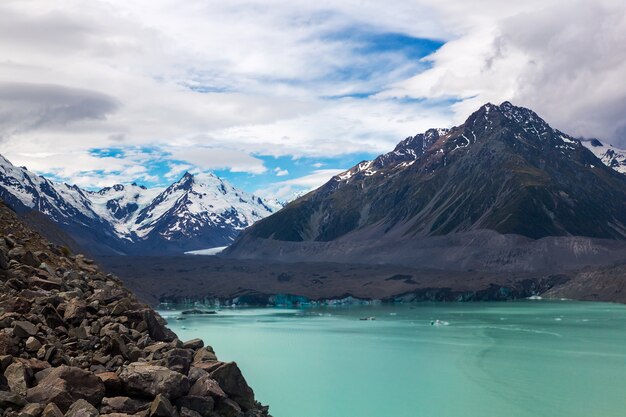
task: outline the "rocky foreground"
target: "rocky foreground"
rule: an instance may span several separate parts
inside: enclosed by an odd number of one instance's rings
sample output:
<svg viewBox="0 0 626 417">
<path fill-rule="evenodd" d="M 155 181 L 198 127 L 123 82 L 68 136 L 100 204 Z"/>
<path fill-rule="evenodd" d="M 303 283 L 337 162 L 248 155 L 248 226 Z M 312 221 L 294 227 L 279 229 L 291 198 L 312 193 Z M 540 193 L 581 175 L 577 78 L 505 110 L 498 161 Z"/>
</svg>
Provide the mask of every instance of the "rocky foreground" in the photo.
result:
<svg viewBox="0 0 626 417">
<path fill-rule="evenodd" d="M 213 350 L 198 339 L 185 342 L 179 340 L 155 311 L 140 301 L 113 276 L 103 272 L 91 261 L 80 255 L 72 256 L 67 249 L 49 243 L 18 220 L 10 209 L 0 202 L 0 411 L 3 416 L 38 417 L 96 417 L 100 415 L 114 417 L 136 416 L 145 417 L 255 417 L 268 416 L 268 409 L 255 401 L 253 390 L 249 387 L 235 362 L 225 363 L 218 360 Z"/>
</svg>

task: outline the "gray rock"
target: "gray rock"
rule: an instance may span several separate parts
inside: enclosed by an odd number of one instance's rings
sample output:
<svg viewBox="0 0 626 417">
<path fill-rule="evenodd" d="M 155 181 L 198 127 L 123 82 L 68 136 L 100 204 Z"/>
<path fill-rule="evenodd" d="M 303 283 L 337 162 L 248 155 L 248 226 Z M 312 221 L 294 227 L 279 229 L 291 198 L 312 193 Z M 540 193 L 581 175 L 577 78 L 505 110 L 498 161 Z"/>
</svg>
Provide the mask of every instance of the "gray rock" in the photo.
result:
<svg viewBox="0 0 626 417">
<path fill-rule="evenodd" d="M 240 370 L 235 362 L 230 362 L 224 364 L 211 373 L 210 376 L 217 381 L 226 394 L 238 404 L 245 411 L 253 408 L 255 403 L 253 390 L 248 385 Z"/>
<path fill-rule="evenodd" d="M 176 401 L 176 405 L 181 409 L 181 417 L 183 417 L 182 409 L 184 408 L 198 413 L 203 417 L 208 417 L 213 413 L 211 413 L 214 408 L 215 400 L 211 397 L 194 396 L 190 395 L 180 398 Z"/>
<path fill-rule="evenodd" d="M 70 406 L 80 399 L 85 400 L 93 405 L 99 404 L 104 396 L 105 390 L 104 384 L 98 377 L 91 373 L 76 367 L 65 366 L 61 366 L 53 369 L 42 379 L 36 387 L 30 388 L 27 392 L 27 400 L 31 402 L 42 403 L 54 403 L 63 411 L 67 411 Z"/>
<path fill-rule="evenodd" d="M 222 399 L 217 402 L 215 409 L 221 417 L 238 417 L 242 414 L 242 410 L 238 404 L 234 401 L 230 399 L 226 398 L 227 399 Z"/>
<path fill-rule="evenodd" d="M 150 406 L 148 417 L 179 417 L 177 410 L 165 396 L 161 394 L 158 394 Z"/>
<path fill-rule="evenodd" d="M 202 377 L 196 381 L 189 391 L 189 395 L 194 396 L 206 397 L 223 398 L 227 396 L 216 380 L 207 375 Z"/>
<path fill-rule="evenodd" d="M 184 342 L 183 344 L 183 348 L 196 350 L 201 348 L 204 347 L 204 343 L 202 339 L 197 338 Z"/>
<path fill-rule="evenodd" d="M 66 411 L 65 417 L 98 417 L 101 415 L 96 408 L 91 404 L 83 399 L 79 399 L 71 405 L 67 412 Z"/>
<path fill-rule="evenodd" d="M 34 268 L 38 268 L 41 264 L 40 260 L 34 253 L 30 251 L 26 251 L 21 257 L 21 261 L 24 265 L 25 264 Z"/>
<path fill-rule="evenodd" d="M 28 404 L 19 412 L 21 413 L 17 416 L 20 417 L 40 417 L 44 411 L 45 405 L 41 404 L 30 403 L 32 404 Z"/>
<path fill-rule="evenodd" d="M 45 407 L 42 413 L 41 417 L 63 417 L 63 414 L 56 404 L 52 403 L 48 403 Z"/>
<path fill-rule="evenodd" d="M 12 392 L 25 396 L 28 388 L 29 387 L 29 383 L 32 378 L 32 370 L 23 364 L 19 362 L 15 362 L 8 366 L 4 373 L 4 375 Z"/>
<path fill-rule="evenodd" d="M 35 337 L 31 336 L 26 340 L 25 345 L 26 349 L 30 352 L 35 352 L 37 351 L 41 348 L 42 344 Z"/>
<path fill-rule="evenodd" d="M 193 358 L 193 362 L 194 364 L 202 362 L 210 362 L 218 360 L 211 346 L 207 346 L 197 350 Z"/>
<path fill-rule="evenodd" d="M 132 395 L 150 396 L 154 397 L 161 393 L 169 399 L 176 399 L 188 393 L 190 387 L 189 380 L 186 376 L 162 366 L 154 365 L 142 362 L 136 362 L 130 364 L 122 370 L 119 376 L 122 381 L 127 392 Z"/>
<path fill-rule="evenodd" d="M 168 352 L 166 356 L 166 366 L 170 369 L 183 374 L 187 374 L 189 370 L 192 358 L 192 351 L 187 349 L 182 349 L 176 348 Z"/>
<path fill-rule="evenodd" d="M 149 401 L 138 399 L 133 399 L 128 397 L 118 396 L 119 397 L 103 398 L 101 406 L 101 412 L 106 414 L 111 413 L 119 413 L 134 414 L 148 409 L 150 405 Z"/>
<path fill-rule="evenodd" d="M 30 322 L 26 321 L 15 321 L 13 331 L 15 336 L 21 338 L 26 338 L 30 336 L 33 336 L 37 334 L 37 326 Z"/>
<path fill-rule="evenodd" d="M 22 407 L 26 405 L 26 401 L 23 397 L 18 394 L 4 391 L 0 391 L 0 408 L 17 407 Z"/>
</svg>

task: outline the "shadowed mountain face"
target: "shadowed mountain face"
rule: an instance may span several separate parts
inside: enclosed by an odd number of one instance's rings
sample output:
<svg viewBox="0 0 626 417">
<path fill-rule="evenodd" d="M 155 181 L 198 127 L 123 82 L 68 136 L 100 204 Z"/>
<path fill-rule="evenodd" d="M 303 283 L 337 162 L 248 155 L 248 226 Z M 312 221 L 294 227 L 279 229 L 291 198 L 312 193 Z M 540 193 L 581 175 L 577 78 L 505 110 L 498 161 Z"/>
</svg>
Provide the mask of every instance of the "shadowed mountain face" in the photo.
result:
<svg viewBox="0 0 626 417">
<path fill-rule="evenodd" d="M 335 177 L 318 189 L 289 204 L 282 210 L 258 222 L 246 231 L 229 251 L 232 256 L 246 257 L 249 250 L 258 253 L 265 240 L 265 255 L 272 256 L 272 248 L 284 247 L 278 242 L 322 242 L 401 241 L 425 239 L 461 233 L 467 235 L 483 229 L 535 239 L 553 236 L 582 236 L 592 238 L 622 240 L 626 238 L 626 176 L 606 166 L 579 141 L 551 127 L 534 112 L 505 102 L 499 106 L 487 104 L 471 115 L 463 125 L 449 129 L 433 129 L 400 142 L 394 151 L 362 163 Z M 370 244 L 370 252 L 377 249 Z"/>
</svg>

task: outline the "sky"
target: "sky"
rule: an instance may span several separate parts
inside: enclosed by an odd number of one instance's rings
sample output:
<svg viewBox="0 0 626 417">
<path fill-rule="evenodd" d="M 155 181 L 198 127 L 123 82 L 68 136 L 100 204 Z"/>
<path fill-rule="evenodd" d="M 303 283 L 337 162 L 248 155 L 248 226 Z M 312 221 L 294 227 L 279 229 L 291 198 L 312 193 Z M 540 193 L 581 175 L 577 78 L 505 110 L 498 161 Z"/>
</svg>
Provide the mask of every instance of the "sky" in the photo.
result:
<svg viewBox="0 0 626 417">
<path fill-rule="evenodd" d="M 15 163 L 52 178 L 92 189 L 114 184 L 136 182 L 150 187 L 169 185 L 184 173 L 212 171 L 241 188 L 269 198 L 288 200 L 296 193 L 316 187 L 356 163 L 392 149 L 398 141 L 432 127 L 448 127 L 462 123 L 469 114 L 486 102 L 499 103 L 506 100 L 534 109 L 553 126 L 575 136 L 595 137 L 626 148 L 626 3 L 622 0 L 470 0 L 345 0 L 341 1 L 275 0 L 89 0 L 1 0 L 0 5 L 0 153 Z"/>
</svg>

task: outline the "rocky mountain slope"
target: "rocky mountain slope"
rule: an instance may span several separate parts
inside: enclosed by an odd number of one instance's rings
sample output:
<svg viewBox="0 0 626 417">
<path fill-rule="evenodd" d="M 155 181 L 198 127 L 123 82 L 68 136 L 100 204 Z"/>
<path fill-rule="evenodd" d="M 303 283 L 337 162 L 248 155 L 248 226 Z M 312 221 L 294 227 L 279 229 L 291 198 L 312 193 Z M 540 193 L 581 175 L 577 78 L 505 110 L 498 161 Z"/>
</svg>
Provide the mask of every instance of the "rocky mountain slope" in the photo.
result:
<svg viewBox="0 0 626 417">
<path fill-rule="evenodd" d="M 220 362 L 210 346 L 205 346 L 201 340 L 181 341 L 165 325 L 161 317 L 122 286 L 118 279 L 101 271 L 93 262 L 80 255 L 72 256 L 66 249 L 49 243 L 23 224 L 7 206 L 0 202 L 0 412 L 4 416 L 55 417 L 92 417 L 105 416 L 168 417 L 267 416 L 267 408 L 258 403 L 236 364 Z"/>
<path fill-rule="evenodd" d="M 94 254 L 128 254 L 181 253 L 185 251 L 230 244 L 241 230 L 280 208 L 278 204 L 267 201 L 239 190 L 212 174 L 194 175 L 187 173 L 178 181 L 165 189 L 149 189 L 135 184 L 127 185 L 120 184 L 97 191 L 89 191 L 65 184 L 54 183 L 23 168 L 14 166 L 0 155 L 0 197 L 22 214 L 34 209 L 46 215 L 68 233 L 78 244 Z"/>
<path fill-rule="evenodd" d="M 563 237 L 561 245 L 573 259 L 581 253 L 605 252 L 603 242 L 586 240 L 582 243 L 567 237 L 574 236 L 596 239 L 621 240 L 626 238 L 626 177 L 603 163 L 578 140 L 551 127 L 533 111 L 506 102 L 499 105 L 487 104 L 471 115 L 462 125 L 449 129 L 433 129 L 400 142 L 394 150 L 371 161 L 366 161 L 335 177 L 318 189 L 289 204 L 281 211 L 258 222 L 246 231 L 226 253 L 230 256 L 249 258 L 266 257 L 283 260 L 300 256 L 337 260 L 337 256 L 369 262 L 388 262 L 390 257 L 429 263 L 429 259 L 420 248 L 433 252 L 433 238 L 441 237 L 436 252 L 437 262 L 443 261 L 449 241 L 463 241 L 466 248 L 485 249 L 484 230 L 510 236 L 505 246 L 512 258 L 526 240 Z M 482 250 L 483 257 L 490 257 L 488 250 Z"/>
</svg>

